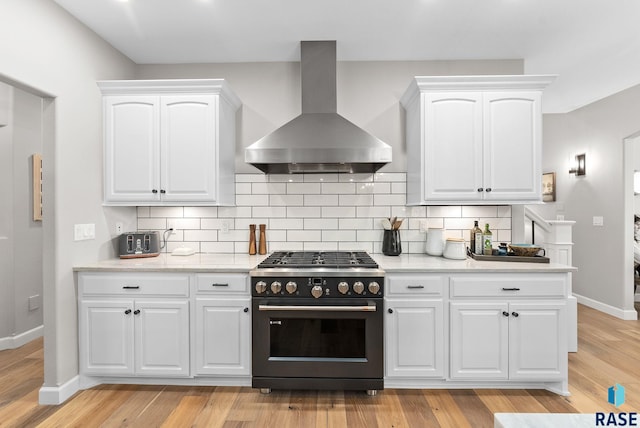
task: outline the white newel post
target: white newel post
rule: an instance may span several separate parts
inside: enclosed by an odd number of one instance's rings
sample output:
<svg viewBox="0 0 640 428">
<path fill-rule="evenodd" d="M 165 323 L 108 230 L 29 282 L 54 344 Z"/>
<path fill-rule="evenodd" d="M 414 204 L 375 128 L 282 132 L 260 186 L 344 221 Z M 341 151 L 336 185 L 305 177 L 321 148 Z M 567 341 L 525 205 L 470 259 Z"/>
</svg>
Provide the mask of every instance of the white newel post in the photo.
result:
<svg viewBox="0 0 640 428">
<path fill-rule="evenodd" d="M 573 245 L 572 238 L 572 228 L 576 221 L 554 220 L 547 220 L 550 226 L 550 230 L 546 235 L 546 241 L 544 245 L 547 257 L 549 257 L 551 263 L 557 263 L 572 266 L 572 249 Z M 573 290 L 570 290 L 570 296 L 568 300 L 568 317 L 569 321 L 568 330 L 568 348 L 569 352 L 577 352 L 578 345 L 577 334 L 577 299 L 571 294 Z"/>
</svg>

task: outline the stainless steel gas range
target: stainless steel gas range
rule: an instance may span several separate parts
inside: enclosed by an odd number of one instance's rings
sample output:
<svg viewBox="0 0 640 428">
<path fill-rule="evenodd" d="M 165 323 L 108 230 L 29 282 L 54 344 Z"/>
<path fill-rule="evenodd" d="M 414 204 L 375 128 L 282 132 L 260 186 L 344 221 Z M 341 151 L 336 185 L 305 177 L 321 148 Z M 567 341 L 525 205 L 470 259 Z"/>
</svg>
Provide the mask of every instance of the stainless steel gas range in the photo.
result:
<svg viewBox="0 0 640 428">
<path fill-rule="evenodd" d="M 366 252 L 274 252 L 251 272 L 253 319 L 252 323 L 253 363 L 252 386 L 268 394 L 272 389 L 313 389 L 366 390 L 369 395 L 375 395 L 378 390 L 383 389 L 383 316 L 384 272 Z"/>
</svg>

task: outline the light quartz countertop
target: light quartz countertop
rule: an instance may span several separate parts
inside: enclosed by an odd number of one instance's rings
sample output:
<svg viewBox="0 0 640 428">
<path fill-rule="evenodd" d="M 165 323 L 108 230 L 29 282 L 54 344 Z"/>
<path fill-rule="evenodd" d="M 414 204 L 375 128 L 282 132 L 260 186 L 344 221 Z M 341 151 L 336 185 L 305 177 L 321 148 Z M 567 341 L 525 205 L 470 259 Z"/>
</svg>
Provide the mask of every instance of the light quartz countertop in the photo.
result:
<svg viewBox="0 0 640 428">
<path fill-rule="evenodd" d="M 152 272 L 156 271 L 177 272 L 209 272 L 213 271 L 228 272 L 247 272 L 259 264 L 268 255 L 228 254 L 209 254 L 200 253 L 188 256 L 175 256 L 168 254 L 162 254 L 157 257 L 129 259 L 121 259 L 117 258 L 75 266 L 73 271 L 80 272 L 98 271 L 125 272 Z M 402 254 L 398 256 L 387 256 L 380 254 L 370 254 L 386 273 L 399 272 L 497 272 L 576 272 L 576 268 L 560 264 L 480 261 L 469 258 L 465 260 L 451 260 L 440 257 L 435 257 L 424 254 Z"/>
</svg>

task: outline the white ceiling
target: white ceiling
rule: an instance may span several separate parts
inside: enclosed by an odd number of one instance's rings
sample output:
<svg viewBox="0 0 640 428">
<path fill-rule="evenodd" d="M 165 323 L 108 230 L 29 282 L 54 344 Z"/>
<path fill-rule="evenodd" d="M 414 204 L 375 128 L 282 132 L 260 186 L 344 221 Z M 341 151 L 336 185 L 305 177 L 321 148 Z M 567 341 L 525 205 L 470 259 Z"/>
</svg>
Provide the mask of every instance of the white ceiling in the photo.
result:
<svg viewBox="0 0 640 428">
<path fill-rule="evenodd" d="M 138 64 L 279 61 L 299 61 L 299 40 L 336 40 L 338 61 L 380 60 L 505 59 L 524 59 L 526 74 L 557 74 L 558 78 L 545 92 L 544 112 L 566 112 L 640 83 L 640 1 L 634 0 L 253 0 L 53 0 Z"/>
</svg>

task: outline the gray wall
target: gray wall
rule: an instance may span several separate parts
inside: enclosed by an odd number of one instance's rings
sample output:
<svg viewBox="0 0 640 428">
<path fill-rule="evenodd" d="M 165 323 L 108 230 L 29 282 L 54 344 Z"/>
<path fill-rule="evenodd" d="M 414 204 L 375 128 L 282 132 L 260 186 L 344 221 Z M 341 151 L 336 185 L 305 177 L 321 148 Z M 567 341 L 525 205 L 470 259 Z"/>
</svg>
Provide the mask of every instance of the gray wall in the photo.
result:
<svg viewBox="0 0 640 428">
<path fill-rule="evenodd" d="M 3 1 L 0 16 L 0 38 L 9 42 L 0 44 L 0 79 L 33 93 L 54 98 L 53 103 L 45 101 L 44 117 L 45 129 L 43 154 L 44 166 L 44 249 L 43 270 L 44 274 L 45 386 L 58 386 L 69 380 L 78 373 L 77 355 L 76 294 L 72 268 L 76 264 L 113 257 L 112 239 L 115 234 L 114 222 L 123 219 L 134 225 L 136 210 L 127 208 L 102 208 L 102 149 L 101 96 L 96 84 L 97 80 L 130 78 L 134 76 L 135 65 L 103 40 L 50 0 L 22 0 L 18 1 Z M 73 242 L 73 228 L 75 223 L 96 223 L 96 240 Z"/>
<path fill-rule="evenodd" d="M 0 83 L 0 103 L 6 114 L 5 126 L 0 127 L 0 201 L 4 201 L 0 205 L 0 339 L 7 337 L 15 332 L 14 317 L 13 252 L 13 212 L 12 208 L 13 192 L 13 128 L 10 124 L 12 120 L 13 91 L 11 87 Z"/>
<path fill-rule="evenodd" d="M 640 130 L 640 86 L 636 86 L 567 114 L 544 115 L 544 126 L 543 164 L 545 171 L 555 171 L 557 183 L 557 202 L 544 207 L 549 217 L 554 219 L 556 213 L 564 214 L 566 219 L 576 221 L 574 232 L 573 263 L 579 270 L 573 277 L 574 293 L 619 309 L 632 310 L 634 305 L 625 299 L 625 290 L 633 285 L 623 282 L 623 273 L 626 268 L 623 255 L 630 250 L 624 247 L 624 223 L 625 219 L 623 185 L 623 139 Z M 586 176 L 577 177 L 568 173 L 570 156 L 586 152 Z M 604 216 L 604 227 L 597 227 L 592 225 L 593 216 Z"/>
</svg>

